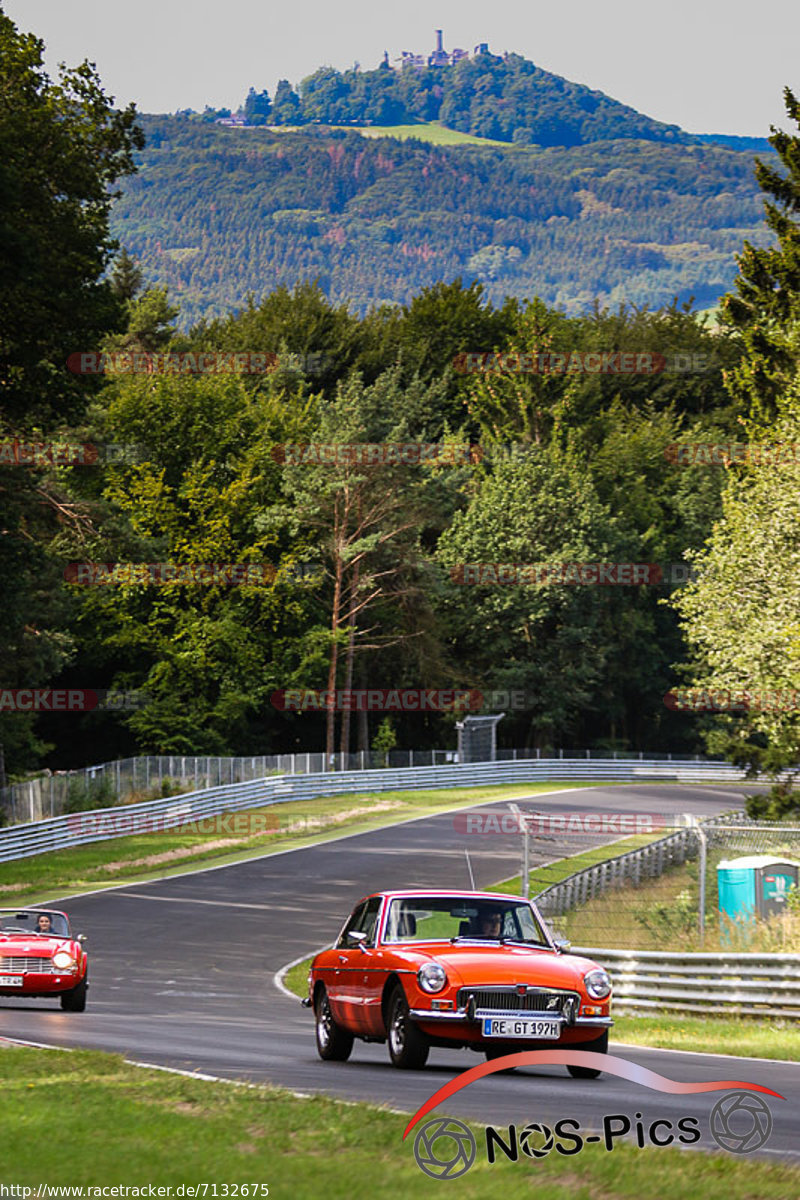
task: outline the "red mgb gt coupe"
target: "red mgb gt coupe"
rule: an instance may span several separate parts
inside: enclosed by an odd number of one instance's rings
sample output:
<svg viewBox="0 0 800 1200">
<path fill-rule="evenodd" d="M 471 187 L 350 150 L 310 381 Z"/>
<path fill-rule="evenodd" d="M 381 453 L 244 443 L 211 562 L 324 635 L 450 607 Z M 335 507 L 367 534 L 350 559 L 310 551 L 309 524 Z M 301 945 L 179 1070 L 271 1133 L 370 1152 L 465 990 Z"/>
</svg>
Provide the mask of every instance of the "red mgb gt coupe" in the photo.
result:
<svg viewBox="0 0 800 1200">
<path fill-rule="evenodd" d="M 334 947 L 315 956 L 309 975 L 309 995 L 302 1003 L 315 1011 L 317 1049 L 322 1059 L 343 1061 L 349 1057 L 355 1037 L 367 1042 L 387 1042 L 392 1063 L 398 1068 L 423 1068 L 431 1046 L 469 1048 L 493 1059 L 512 1052 L 558 1046 L 604 1053 L 607 1049 L 611 985 L 606 971 L 591 960 L 569 954 L 567 943 L 556 944 L 534 904 L 518 897 L 493 893 L 425 891 L 397 891 L 374 894 L 362 900 L 347 920 Z M 569 1065 L 569 1073 L 578 1078 L 598 1077 L 600 1070 Z"/>
<path fill-rule="evenodd" d="M 83 936 L 72 938 L 66 915 L 60 911 L 36 909 L 0 909 L 0 997 L 46 998 L 59 996 L 62 1009 L 71 1012 L 83 1012 L 86 1006 L 87 980 L 87 956 L 82 946 Z"/>
</svg>

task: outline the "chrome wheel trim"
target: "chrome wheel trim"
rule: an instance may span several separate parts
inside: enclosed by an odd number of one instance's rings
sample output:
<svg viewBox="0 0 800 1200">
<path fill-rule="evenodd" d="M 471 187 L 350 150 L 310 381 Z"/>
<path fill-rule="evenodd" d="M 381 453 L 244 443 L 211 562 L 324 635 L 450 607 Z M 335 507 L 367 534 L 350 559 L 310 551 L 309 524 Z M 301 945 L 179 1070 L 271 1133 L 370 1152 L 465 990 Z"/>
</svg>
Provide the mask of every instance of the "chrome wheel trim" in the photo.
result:
<svg viewBox="0 0 800 1200">
<path fill-rule="evenodd" d="M 402 1053 L 405 1045 L 405 1017 L 404 1008 L 402 1002 L 396 1002 L 390 1029 L 390 1035 L 391 1047 L 396 1054 Z"/>
<path fill-rule="evenodd" d="M 332 1016 L 328 999 L 326 994 L 323 994 L 319 1005 L 319 1009 L 317 1019 L 317 1032 L 320 1044 L 323 1049 L 327 1049 L 330 1045 L 332 1033 Z"/>
</svg>

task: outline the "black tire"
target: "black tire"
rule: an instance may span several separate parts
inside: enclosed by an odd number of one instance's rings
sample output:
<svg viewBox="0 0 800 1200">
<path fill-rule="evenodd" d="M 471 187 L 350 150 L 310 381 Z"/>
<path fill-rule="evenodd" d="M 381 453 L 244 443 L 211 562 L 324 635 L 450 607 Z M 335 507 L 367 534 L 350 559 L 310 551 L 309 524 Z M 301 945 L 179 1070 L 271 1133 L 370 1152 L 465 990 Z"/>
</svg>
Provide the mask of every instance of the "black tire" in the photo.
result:
<svg viewBox="0 0 800 1200">
<path fill-rule="evenodd" d="M 484 1046 L 484 1054 L 487 1061 L 493 1061 L 506 1055 L 517 1051 L 506 1046 L 492 1044 Z M 505 1073 L 513 1073 L 516 1069 L 515 1067 L 505 1068 Z"/>
<path fill-rule="evenodd" d="M 606 1030 L 601 1036 L 593 1041 L 574 1045 L 572 1049 L 605 1054 L 608 1049 L 608 1034 Z M 572 1077 L 580 1079 L 591 1079 L 599 1077 L 603 1072 L 599 1069 L 569 1065 L 567 1069 Z"/>
<path fill-rule="evenodd" d="M 60 997 L 61 1009 L 70 1012 L 81 1012 L 85 1011 L 87 998 L 87 979 L 84 975 L 84 979 L 74 988 L 69 991 L 62 993 Z"/>
<path fill-rule="evenodd" d="M 327 1061 L 347 1061 L 353 1048 L 354 1037 L 334 1021 L 326 991 L 323 986 L 317 996 L 315 1007 L 316 1019 L 316 1043 L 319 1057 Z"/>
<path fill-rule="evenodd" d="M 396 1068 L 414 1070 L 423 1068 L 427 1060 L 430 1048 L 428 1040 L 419 1030 L 409 1015 L 409 1007 L 402 987 L 398 986 L 391 995 L 388 1006 L 387 1038 L 391 1061 Z"/>
</svg>

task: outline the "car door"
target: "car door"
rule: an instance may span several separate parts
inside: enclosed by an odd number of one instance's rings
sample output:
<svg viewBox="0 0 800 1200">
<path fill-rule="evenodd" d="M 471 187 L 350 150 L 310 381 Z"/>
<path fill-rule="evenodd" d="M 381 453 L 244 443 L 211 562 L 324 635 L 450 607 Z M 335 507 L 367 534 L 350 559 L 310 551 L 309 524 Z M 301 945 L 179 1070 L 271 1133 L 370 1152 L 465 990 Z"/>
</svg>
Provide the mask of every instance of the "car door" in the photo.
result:
<svg viewBox="0 0 800 1200">
<path fill-rule="evenodd" d="M 343 1019 L 349 1028 L 362 1033 L 369 1032 L 366 1010 L 372 990 L 372 977 L 375 967 L 375 953 L 374 943 L 382 897 L 372 897 L 363 904 L 346 927 L 336 948 L 339 966 L 339 1002 Z M 364 935 L 357 945 L 350 937 L 351 932 Z"/>
<path fill-rule="evenodd" d="M 376 945 L 381 907 L 381 897 L 373 897 L 367 904 L 361 920 L 361 930 L 365 935 L 365 940 L 355 949 L 351 960 L 352 978 L 353 1012 L 359 1028 L 366 1034 L 382 1035 L 384 1031 L 381 1010 L 381 999 L 387 972 L 385 951 Z"/>
<path fill-rule="evenodd" d="M 352 990 L 352 970 L 353 946 L 348 940 L 348 934 L 355 929 L 359 929 L 366 907 L 366 901 L 362 901 L 355 909 L 346 923 L 334 948 L 330 951 L 329 964 L 324 973 L 324 979 L 334 1019 L 350 1028 L 356 1028 Z"/>
</svg>

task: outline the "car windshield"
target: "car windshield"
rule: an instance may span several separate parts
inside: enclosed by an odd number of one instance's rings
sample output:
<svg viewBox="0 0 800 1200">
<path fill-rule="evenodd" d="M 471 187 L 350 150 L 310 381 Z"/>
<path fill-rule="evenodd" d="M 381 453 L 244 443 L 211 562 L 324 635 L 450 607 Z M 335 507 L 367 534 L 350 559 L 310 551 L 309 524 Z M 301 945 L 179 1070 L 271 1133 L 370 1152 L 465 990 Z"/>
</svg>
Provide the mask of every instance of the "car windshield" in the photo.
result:
<svg viewBox="0 0 800 1200">
<path fill-rule="evenodd" d="M 400 942 L 478 940 L 495 942 L 505 940 L 549 947 L 548 939 L 533 909 L 528 903 L 472 896 L 435 896 L 397 898 L 391 901 L 383 941 L 394 943 Z"/>
<path fill-rule="evenodd" d="M 69 929 L 66 917 L 61 913 L 43 910 L 2 909 L 0 913 L 0 934 L 22 933 L 29 936 L 69 937 Z"/>
</svg>

